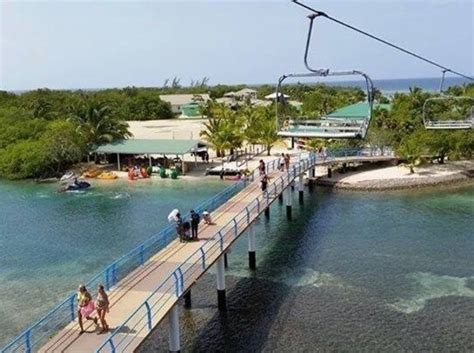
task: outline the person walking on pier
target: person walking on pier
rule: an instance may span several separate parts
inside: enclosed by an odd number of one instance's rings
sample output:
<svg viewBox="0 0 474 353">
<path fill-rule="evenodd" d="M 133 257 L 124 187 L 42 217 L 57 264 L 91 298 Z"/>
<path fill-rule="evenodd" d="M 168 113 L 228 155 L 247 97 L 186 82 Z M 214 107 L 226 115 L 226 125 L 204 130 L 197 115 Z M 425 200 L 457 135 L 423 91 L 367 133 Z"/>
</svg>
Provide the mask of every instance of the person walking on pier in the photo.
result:
<svg viewBox="0 0 474 353">
<path fill-rule="evenodd" d="M 282 153 L 280 158 L 279 159 L 279 171 L 283 172 L 285 169 L 285 155 L 286 154 Z"/>
<path fill-rule="evenodd" d="M 289 171 L 290 161 L 290 155 L 287 153 L 284 158 L 284 162 L 286 171 Z"/>
<path fill-rule="evenodd" d="M 109 311 L 109 301 L 107 293 L 106 293 L 103 285 L 99 285 L 98 290 L 95 306 L 102 326 L 102 330 L 98 333 L 104 333 L 108 331 L 109 327 L 105 319 L 106 313 L 110 312 Z"/>
<path fill-rule="evenodd" d="M 260 159 L 258 168 L 259 170 L 259 174 L 260 176 L 265 175 L 266 171 L 265 170 L 265 164 L 263 160 L 261 160 Z"/>
<path fill-rule="evenodd" d="M 267 175 L 263 175 L 261 179 L 261 189 L 265 195 L 267 193 L 266 189 L 267 190 L 268 181 L 268 177 Z"/>
<path fill-rule="evenodd" d="M 181 243 L 182 242 L 184 241 L 184 234 L 183 221 L 179 212 L 175 215 L 176 227 L 176 231 L 179 237 Z"/>
<path fill-rule="evenodd" d="M 79 334 L 85 333 L 82 320 L 84 316 L 88 320 L 93 320 L 96 325 L 98 321 L 97 317 L 92 318 L 90 316 L 93 312 L 95 310 L 95 306 L 91 296 L 84 285 L 80 285 L 78 291 L 77 295 L 78 305 L 78 309 L 77 313 L 80 330 Z"/>
<path fill-rule="evenodd" d="M 212 223 L 212 219 L 210 215 L 210 214 L 206 208 L 203 213 L 203 219 L 206 225 L 211 225 Z"/>
<path fill-rule="evenodd" d="M 198 213 L 197 213 L 193 210 L 192 209 L 190 213 L 191 215 L 191 222 L 192 240 L 198 241 L 198 228 L 200 220 L 200 217 Z"/>
</svg>

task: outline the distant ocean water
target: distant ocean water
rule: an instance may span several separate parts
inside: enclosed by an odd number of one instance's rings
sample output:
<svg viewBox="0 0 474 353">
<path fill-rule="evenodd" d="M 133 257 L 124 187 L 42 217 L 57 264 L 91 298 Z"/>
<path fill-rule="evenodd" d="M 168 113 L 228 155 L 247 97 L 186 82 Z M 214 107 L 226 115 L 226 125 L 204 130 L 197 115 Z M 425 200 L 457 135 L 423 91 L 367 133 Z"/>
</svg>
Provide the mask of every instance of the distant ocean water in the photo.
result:
<svg viewBox="0 0 474 353">
<path fill-rule="evenodd" d="M 419 87 L 426 91 L 439 91 L 440 78 L 406 78 L 404 79 L 391 79 L 373 80 L 374 86 L 382 91 L 386 95 L 390 95 L 396 92 L 407 92 L 412 87 Z M 459 77 L 450 77 L 445 79 L 443 89 L 453 86 L 466 84 L 470 82 L 469 80 Z M 354 86 L 364 88 L 364 81 L 341 81 L 331 84 L 346 86 Z"/>
<path fill-rule="evenodd" d="M 373 80 L 375 86 L 379 89 L 386 95 L 391 95 L 397 92 L 408 92 L 410 87 L 419 87 L 427 91 L 437 91 L 439 88 L 440 78 L 403 78 L 401 79 L 387 79 Z M 451 86 L 462 85 L 470 82 L 469 80 L 458 77 L 449 77 L 445 79 L 444 88 L 445 89 Z M 338 86 L 348 86 L 365 88 L 365 83 L 362 81 L 339 81 L 335 82 L 328 82 L 328 84 Z M 75 89 L 65 89 L 67 90 L 71 90 L 98 91 L 104 89 L 110 89 L 108 88 L 79 88 Z M 13 90 L 12 93 L 21 94 L 27 92 L 27 90 Z M 256 87 L 261 86 L 253 84 L 248 86 Z M 275 83 L 266 83 L 270 85 Z"/>
</svg>

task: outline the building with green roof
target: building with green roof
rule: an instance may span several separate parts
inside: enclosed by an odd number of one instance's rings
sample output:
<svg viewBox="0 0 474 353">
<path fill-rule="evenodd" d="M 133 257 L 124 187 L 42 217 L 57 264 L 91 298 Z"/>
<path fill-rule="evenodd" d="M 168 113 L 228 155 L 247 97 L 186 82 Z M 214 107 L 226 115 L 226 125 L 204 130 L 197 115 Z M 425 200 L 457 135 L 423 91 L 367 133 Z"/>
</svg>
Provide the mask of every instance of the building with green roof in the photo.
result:
<svg viewBox="0 0 474 353">
<path fill-rule="evenodd" d="M 120 171 L 120 155 L 147 155 L 151 164 L 151 155 L 171 155 L 182 156 L 183 161 L 185 154 L 193 153 L 199 151 L 197 150 L 207 145 L 199 140 L 186 140 L 164 139 L 123 139 L 99 146 L 95 151 L 96 153 L 103 154 L 117 154 L 118 168 Z M 195 154 L 195 162 L 196 160 L 196 153 Z"/>
<path fill-rule="evenodd" d="M 362 120 L 367 118 L 369 111 L 369 104 L 365 102 L 360 102 L 340 108 L 325 116 L 328 119 L 343 119 Z M 382 109 L 391 110 L 391 104 L 383 104 L 373 103 L 373 109 L 382 108 Z"/>
</svg>

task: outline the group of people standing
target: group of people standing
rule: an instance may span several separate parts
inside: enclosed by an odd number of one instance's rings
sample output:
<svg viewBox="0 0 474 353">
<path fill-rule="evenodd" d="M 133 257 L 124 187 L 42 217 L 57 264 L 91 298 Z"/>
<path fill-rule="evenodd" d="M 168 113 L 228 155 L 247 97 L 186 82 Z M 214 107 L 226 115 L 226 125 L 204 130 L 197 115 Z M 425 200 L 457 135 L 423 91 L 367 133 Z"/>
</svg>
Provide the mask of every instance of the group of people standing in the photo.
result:
<svg viewBox="0 0 474 353">
<path fill-rule="evenodd" d="M 266 166 L 263 160 L 261 160 L 260 159 L 258 168 L 260 177 L 261 189 L 264 193 L 266 192 L 268 184 L 269 178 L 266 172 Z M 281 171 L 287 171 L 289 170 L 290 162 L 290 156 L 291 155 L 282 153 L 280 158 L 278 162 L 278 169 Z"/>
<path fill-rule="evenodd" d="M 85 332 L 83 325 L 83 317 L 87 320 L 92 320 L 97 327 L 99 320 L 103 329 L 98 333 L 104 333 L 108 331 L 109 327 L 105 317 L 109 310 L 109 299 L 103 285 L 99 285 L 98 288 L 96 300 L 94 301 L 91 295 L 86 288 L 85 285 L 80 285 L 77 294 L 78 308 L 77 312 L 80 329 L 79 335 Z M 93 317 L 91 316 L 95 311 L 97 312 L 97 316 Z"/>
<path fill-rule="evenodd" d="M 287 171 L 289 170 L 290 162 L 290 156 L 291 155 L 282 153 L 280 158 L 279 161 L 279 170 L 282 171 Z"/>
<path fill-rule="evenodd" d="M 201 217 L 198 213 L 191 209 L 190 214 L 190 220 L 188 221 L 183 220 L 180 213 L 176 213 L 176 230 L 178 235 L 181 242 L 188 241 L 199 241 L 198 234 L 198 229 Z M 212 224 L 211 217 L 208 211 L 206 209 L 202 215 L 205 224 Z"/>
</svg>

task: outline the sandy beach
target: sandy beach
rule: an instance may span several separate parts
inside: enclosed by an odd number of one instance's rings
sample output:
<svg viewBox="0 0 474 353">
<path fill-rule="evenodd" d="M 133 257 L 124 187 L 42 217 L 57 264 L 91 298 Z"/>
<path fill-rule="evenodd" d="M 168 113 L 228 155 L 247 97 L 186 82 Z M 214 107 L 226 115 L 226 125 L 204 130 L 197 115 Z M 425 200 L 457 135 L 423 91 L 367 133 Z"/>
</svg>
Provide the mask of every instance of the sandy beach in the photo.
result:
<svg viewBox="0 0 474 353">
<path fill-rule="evenodd" d="M 449 162 L 443 165 L 435 164 L 417 167 L 415 169 L 415 173 L 411 174 L 408 167 L 401 165 L 367 169 L 363 170 L 349 171 L 343 174 L 339 172 L 334 172 L 332 178 L 328 178 L 326 174 L 318 178 L 316 182 L 320 185 L 330 186 L 339 189 L 362 190 L 393 190 L 429 186 L 466 183 L 474 183 L 474 161 L 458 161 L 454 162 Z"/>
</svg>

